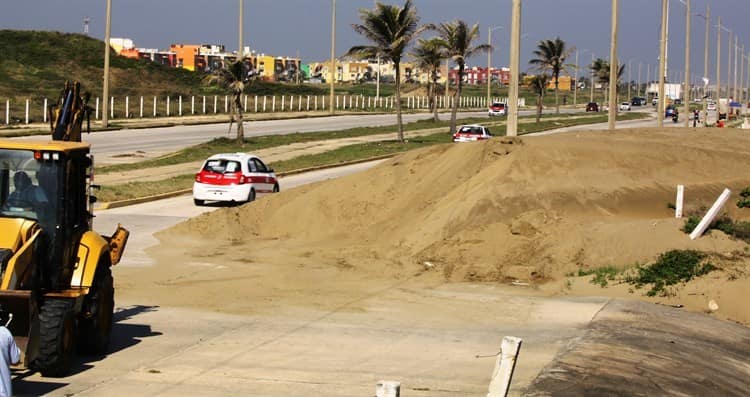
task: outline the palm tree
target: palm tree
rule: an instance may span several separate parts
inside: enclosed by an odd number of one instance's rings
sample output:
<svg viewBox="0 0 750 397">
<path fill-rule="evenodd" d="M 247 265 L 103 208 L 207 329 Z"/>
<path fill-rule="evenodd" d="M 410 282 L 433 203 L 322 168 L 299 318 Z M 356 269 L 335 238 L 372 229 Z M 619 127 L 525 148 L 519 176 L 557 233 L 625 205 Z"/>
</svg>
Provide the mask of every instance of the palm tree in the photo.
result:
<svg viewBox="0 0 750 397">
<path fill-rule="evenodd" d="M 401 108 L 401 75 L 400 64 L 406 49 L 412 41 L 424 28 L 418 26 L 419 18 L 412 4 L 412 0 L 406 0 L 403 7 L 382 4 L 378 2 L 373 10 L 365 9 L 359 9 L 361 24 L 352 24 L 353 29 L 372 43 L 371 45 L 351 47 L 346 55 L 370 59 L 380 56 L 383 60 L 393 62 L 396 75 L 396 103 L 398 134 L 399 142 L 404 142 Z"/>
<path fill-rule="evenodd" d="M 559 83 L 559 79 L 560 73 L 564 71 L 568 65 L 565 64 L 565 60 L 570 53 L 570 49 L 566 49 L 566 43 L 558 37 L 553 40 L 541 40 L 537 45 L 537 49 L 532 53 L 537 57 L 530 60 L 529 63 L 538 67 L 539 71 L 544 72 L 549 71 L 554 80 L 555 88 L 555 95 L 556 113 L 559 113 L 559 103 L 558 99 Z"/>
<path fill-rule="evenodd" d="M 549 82 L 549 77 L 546 73 L 542 73 L 533 77 L 530 82 L 530 87 L 537 96 L 537 102 L 536 123 L 539 123 L 541 118 L 542 110 L 543 99 Z"/>
<path fill-rule="evenodd" d="M 419 39 L 417 46 L 411 54 L 415 61 L 417 67 L 430 72 L 430 80 L 428 86 L 428 95 L 430 103 L 430 108 L 433 112 L 433 118 L 435 122 L 439 121 L 436 99 L 437 93 L 437 88 L 438 72 L 443 60 L 445 57 L 441 50 L 440 41 L 434 38 L 429 40 Z"/>
<path fill-rule="evenodd" d="M 610 65 L 608 61 L 600 58 L 598 58 L 590 65 L 590 69 L 592 73 L 597 80 L 602 86 L 603 90 L 605 90 L 608 88 L 610 79 Z M 623 64 L 618 68 L 617 81 L 618 86 L 621 79 L 625 69 L 625 65 Z"/>
<path fill-rule="evenodd" d="M 214 84 L 226 89 L 230 90 L 232 97 L 232 113 L 236 113 L 237 129 L 237 145 L 244 146 L 244 139 L 243 112 L 241 98 L 246 84 L 249 80 L 249 75 L 245 70 L 245 63 L 243 59 L 239 59 L 226 64 L 221 68 L 215 69 L 212 73 L 206 76 L 205 80 L 207 84 Z M 230 131 L 231 125 L 234 120 L 234 114 L 230 120 Z"/>
<path fill-rule="evenodd" d="M 437 31 L 439 36 L 440 44 L 445 49 L 445 55 L 454 61 L 459 67 L 457 79 L 457 89 L 454 95 L 454 99 L 451 114 L 451 132 L 456 131 L 456 117 L 458 105 L 461 95 L 466 59 L 483 52 L 491 51 L 492 46 L 488 44 L 483 44 L 472 46 L 472 42 L 479 38 L 479 25 L 475 24 L 470 28 L 463 20 L 456 20 L 452 22 L 442 23 L 436 26 L 429 25 L 429 28 Z"/>
</svg>

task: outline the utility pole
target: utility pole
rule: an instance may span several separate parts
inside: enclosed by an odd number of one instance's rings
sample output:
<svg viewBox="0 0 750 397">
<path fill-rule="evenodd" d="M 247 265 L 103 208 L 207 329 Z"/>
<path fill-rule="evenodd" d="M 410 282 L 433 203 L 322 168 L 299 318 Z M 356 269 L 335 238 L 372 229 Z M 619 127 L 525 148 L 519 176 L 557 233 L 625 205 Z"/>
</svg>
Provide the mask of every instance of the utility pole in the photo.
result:
<svg viewBox="0 0 750 397">
<path fill-rule="evenodd" d="M 629 102 L 632 97 L 631 94 L 631 86 L 632 78 L 631 67 L 631 63 L 632 59 L 629 59 L 628 62 L 628 83 L 627 81 L 628 87 L 628 94 L 626 99 L 627 99 Z"/>
<path fill-rule="evenodd" d="M 594 102 L 594 76 L 593 69 L 591 69 L 590 72 L 591 73 L 590 78 L 590 102 Z M 593 52 L 592 53 L 592 61 L 591 66 L 593 67 L 594 62 L 595 60 L 595 56 Z"/>
<path fill-rule="evenodd" d="M 740 57 L 739 80 L 738 90 L 739 90 L 738 98 L 738 102 L 744 103 L 744 65 L 745 58 L 744 53 L 744 43 L 741 48 Z"/>
<path fill-rule="evenodd" d="M 334 83 L 336 76 L 335 46 L 335 32 L 336 10 L 336 0 L 332 0 L 332 10 L 331 45 L 331 76 L 329 98 L 329 112 L 331 115 L 335 114 L 334 93 Z"/>
<path fill-rule="evenodd" d="M 733 86 L 733 97 L 736 102 L 738 99 L 737 83 L 738 79 L 737 73 L 738 59 L 738 34 L 733 37 L 735 38 L 734 51 L 734 63 Z"/>
<path fill-rule="evenodd" d="M 520 62 L 520 43 L 521 21 L 521 0 L 512 0 L 512 22 L 511 31 L 510 54 L 510 64 L 509 107 L 506 136 L 517 136 L 518 126 L 518 108 L 519 86 Z"/>
<path fill-rule="evenodd" d="M 731 95 L 731 74 L 732 52 L 731 47 L 732 49 L 732 41 L 733 31 L 729 30 L 728 33 L 727 56 L 727 72 L 726 95 L 728 99 Z"/>
<path fill-rule="evenodd" d="M 683 113 L 685 118 L 684 122 L 686 127 L 689 127 L 690 118 L 688 115 L 689 111 L 690 87 L 690 65 L 691 21 L 691 0 L 686 0 L 686 25 L 685 48 L 685 94 L 683 94 L 683 99 L 684 109 Z"/>
<path fill-rule="evenodd" d="M 577 48 L 576 51 L 575 72 L 574 97 L 574 109 L 577 108 L 577 94 L 579 63 L 579 51 Z"/>
<path fill-rule="evenodd" d="M 704 78 L 708 79 L 708 74 L 709 50 L 708 52 L 709 44 L 710 17 L 710 7 L 708 2 L 706 6 L 705 27 L 705 32 L 704 55 L 704 72 L 703 74 Z M 707 91 L 708 85 L 704 83 L 704 96 L 707 96 Z M 706 100 L 703 100 L 704 108 Z"/>
<path fill-rule="evenodd" d="M 716 98 L 717 104 L 721 96 L 721 81 L 720 79 L 721 75 L 720 71 L 721 63 L 721 32 L 722 28 L 720 15 L 717 18 L 718 21 L 717 26 L 717 41 L 716 72 Z"/>
<path fill-rule="evenodd" d="M 662 129 L 664 120 L 665 106 L 665 85 L 666 63 L 666 48 L 667 22 L 668 0 L 662 0 L 661 30 L 660 45 L 659 68 L 658 76 L 659 76 L 658 100 L 657 113 L 657 127 Z"/>
<path fill-rule="evenodd" d="M 612 0 L 612 19 L 611 36 L 610 59 L 609 99 L 608 125 L 610 131 L 614 131 L 616 123 L 617 107 L 617 88 L 619 65 L 617 54 L 618 15 L 618 4 L 619 0 Z"/>
<path fill-rule="evenodd" d="M 641 86 L 642 81 L 641 78 L 642 62 L 639 62 L 638 71 L 638 76 L 637 95 L 639 97 L 641 97 L 641 90 L 642 84 Z"/>
<path fill-rule="evenodd" d="M 105 51 L 104 58 L 104 70 L 103 91 L 102 124 L 102 128 L 108 128 L 109 106 L 109 77 L 110 55 L 110 49 L 111 19 L 111 0 L 107 0 L 106 7 L 106 18 L 104 46 Z"/>
<path fill-rule="evenodd" d="M 239 0 L 239 21 L 238 26 L 239 24 L 238 45 L 238 60 L 242 60 L 243 58 L 244 47 L 243 42 L 243 14 L 244 14 L 243 10 L 244 0 Z"/>
</svg>

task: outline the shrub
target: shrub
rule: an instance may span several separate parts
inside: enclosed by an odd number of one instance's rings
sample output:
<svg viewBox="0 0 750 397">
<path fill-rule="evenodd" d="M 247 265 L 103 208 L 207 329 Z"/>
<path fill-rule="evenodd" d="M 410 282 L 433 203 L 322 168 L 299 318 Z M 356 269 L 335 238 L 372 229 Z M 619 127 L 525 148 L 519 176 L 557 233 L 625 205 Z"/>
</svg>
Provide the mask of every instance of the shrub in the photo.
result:
<svg viewBox="0 0 750 397">
<path fill-rule="evenodd" d="M 648 284 L 653 286 L 647 293 L 648 296 L 664 295 L 666 292 L 665 287 L 676 284 L 680 282 L 685 282 L 708 273 L 717 268 L 709 263 L 701 264 L 706 254 L 693 250 L 671 250 L 660 255 L 656 262 L 650 265 L 638 268 L 637 275 L 626 278 L 627 282 L 634 285 L 638 288 Z"/>
<path fill-rule="evenodd" d="M 594 276 L 590 282 L 605 288 L 608 284 L 608 282 L 614 280 L 619 271 L 618 269 L 612 266 L 605 266 L 600 268 L 585 270 L 583 269 L 579 269 L 578 276 L 580 277 L 587 276 L 593 274 Z"/>
</svg>

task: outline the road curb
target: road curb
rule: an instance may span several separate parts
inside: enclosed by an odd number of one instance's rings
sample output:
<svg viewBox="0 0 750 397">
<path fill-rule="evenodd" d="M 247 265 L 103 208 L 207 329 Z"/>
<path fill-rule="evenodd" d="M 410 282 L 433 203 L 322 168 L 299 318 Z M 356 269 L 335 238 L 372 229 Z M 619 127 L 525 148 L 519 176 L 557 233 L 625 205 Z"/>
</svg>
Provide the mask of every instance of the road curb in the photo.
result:
<svg viewBox="0 0 750 397">
<path fill-rule="evenodd" d="M 97 203 L 96 210 L 102 210 L 113 209 L 127 206 L 185 195 L 192 192 L 192 188 L 166 193 L 138 198 L 106 202 Z M 333 164 L 310 167 L 277 173 L 277 177 L 282 177 L 314 171 L 339 167 L 363 163 L 390 158 L 401 153 L 395 153 L 386 155 L 372 157 Z"/>
</svg>

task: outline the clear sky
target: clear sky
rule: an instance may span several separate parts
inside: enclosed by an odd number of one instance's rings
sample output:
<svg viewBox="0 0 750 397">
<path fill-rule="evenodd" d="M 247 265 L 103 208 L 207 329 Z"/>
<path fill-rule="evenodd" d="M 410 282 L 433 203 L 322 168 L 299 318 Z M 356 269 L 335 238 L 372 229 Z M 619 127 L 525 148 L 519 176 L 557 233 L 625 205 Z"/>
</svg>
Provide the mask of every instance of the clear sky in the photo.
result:
<svg viewBox="0 0 750 397">
<path fill-rule="evenodd" d="M 236 50 L 238 43 L 238 0 L 112 0 L 112 37 L 133 38 L 137 47 L 167 49 L 171 43 L 223 44 L 230 50 Z M 259 52 L 282 56 L 296 56 L 298 52 L 305 62 L 326 60 L 330 55 L 331 0 L 245 0 L 244 42 Z M 585 65 L 591 62 L 591 54 L 604 58 L 609 56 L 611 9 L 611 0 L 523 0 L 522 41 L 522 69 L 526 70 L 531 52 L 539 40 L 559 36 L 570 45 L 580 49 L 580 64 Z M 0 0 L 4 6 L 0 16 L 0 29 L 53 30 L 68 32 L 82 32 L 84 16 L 90 17 L 90 36 L 102 39 L 104 34 L 106 0 Z M 422 23 L 437 23 L 460 19 L 480 25 L 480 42 L 486 43 L 488 27 L 504 26 L 493 31 L 493 66 L 506 66 L 509 58 L 509 47 L 511 0 L 413 0 Z M 620 0 L 619 51 L 621 62 L 631 61 L 632 80 L 637 80 L 638 64 L 642 64 L 642 79 L 646 79 L 648 64 L 653 72 L 657 64 L 661 0 Z M 709 76 L 714 81 L 715 73 L 717 15 L 721 17 L 722 24 L 739 34 L 739 45 L 746 44 L 745 53 L 750 51 L 750 0 L 692 0 L 693 13 L 704 13 L 708 2 L 711 7 L 710 57 Z M 366 43 L 352 28 L 350 24 L 359 22 L 358 9 L 373 6 L 374 0 L 337 0 L 336 53 L 341 56 L 350 46 Z M 685 7 L 677 0 L 670 0 L 669 47 L 669 70 L 684 69 Z M 705 19 L 695 15 L 692 19 L 692 74 L 700 77 L 703 73 Z M 722 81 L 727 75 L 727 33 L 722 31 Z M 486 55 L 470 61 L 471 65 L 486 66 Z M 389 4 L 403 4 L 403 1 L 385 0 Z M 568 62 L 575 63 L 575 53 Z"/>
</svg>

